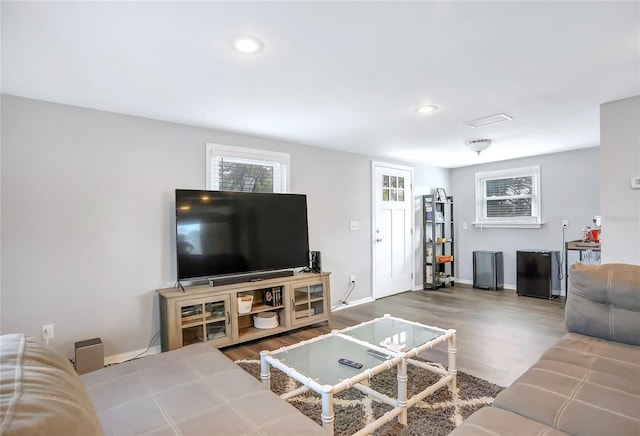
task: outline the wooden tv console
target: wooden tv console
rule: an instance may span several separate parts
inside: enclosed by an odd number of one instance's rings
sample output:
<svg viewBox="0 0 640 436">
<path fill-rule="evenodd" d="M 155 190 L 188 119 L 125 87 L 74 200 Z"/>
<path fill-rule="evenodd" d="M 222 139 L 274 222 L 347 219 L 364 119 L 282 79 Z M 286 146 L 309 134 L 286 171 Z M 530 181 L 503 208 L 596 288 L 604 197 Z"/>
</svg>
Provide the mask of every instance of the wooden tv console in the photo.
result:
<svg viewBox="0 0 640 436">
<path fill-rule="evenodd" d="M 291 276 L 211 287 L 207 285 L 186 287 L 184 292 L 179 288 L 158 289 L 160 312 L 161 346 L 163 352 L 180 348 L 185 345 L 200 342 L 208 342 L 217 347 L 223 347 L 280 333 L 290 330 L 328 320 L 330 309 L 330 273 L 297 273 Z M 277 316 L 277 326 L 270 328 L 255 328 L 254 316 L 260 316 L 259 325 L 263 325 L 262 320 L 271 321 L 274 311 Z M 246 307 L 248 300 L 252 300 L 250 308 Z M 240 313 L 244 305 L 247 312 Z"/>
</svg>

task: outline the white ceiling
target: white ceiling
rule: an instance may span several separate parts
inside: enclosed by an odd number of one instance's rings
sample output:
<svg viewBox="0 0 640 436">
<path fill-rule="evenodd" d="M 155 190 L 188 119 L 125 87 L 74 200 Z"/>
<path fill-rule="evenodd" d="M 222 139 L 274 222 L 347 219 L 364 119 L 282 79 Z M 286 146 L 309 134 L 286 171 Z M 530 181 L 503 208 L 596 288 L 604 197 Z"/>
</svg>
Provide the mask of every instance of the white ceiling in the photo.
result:
<svg viewBox="0 0 640 436">
<path fill-rule="evenodd" d="M 2 93 L 278 139 L 443 167 L 455 167 L 599 145 L 599 104 L 640 94 L 640 1 L 507 2 L 133 2 L 2 2 Z M 265 51 L 253 56 L 240 54 L 229 48 L 232 37 L 247 34 L 257 36 L 265 42 Z M 469 128 L 464 122 L 500 113 L 515 117 L 513 121 L 476 129 Z M 465 148 L 465 141 L 490 137 L 494 144 L 479 156 Z M 423 104 L 437 104 L 439 111 L 422 116 L 413 110 Z"/>
</svg>

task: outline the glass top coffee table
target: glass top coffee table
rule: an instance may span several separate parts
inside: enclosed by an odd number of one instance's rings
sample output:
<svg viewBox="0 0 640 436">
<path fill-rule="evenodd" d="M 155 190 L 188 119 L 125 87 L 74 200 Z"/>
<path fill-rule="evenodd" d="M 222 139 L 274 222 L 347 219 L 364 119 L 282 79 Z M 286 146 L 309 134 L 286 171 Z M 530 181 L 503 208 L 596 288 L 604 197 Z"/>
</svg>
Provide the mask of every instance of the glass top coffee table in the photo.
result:
<svg viewBox="0 0 640 436">
<path fill-rule="evenodd" d="M 354 388 L 393 407 L 391 411 L 367 425 L 355 434 L 368 434 L 396 417 L 402 425 L 407 425 L 407 409 L 448 383 L 454 392 L 456 385 L 456 353 L 455 330 L 428 326 L 386 314 L 379 318 L 356 325 L 273 351 L 261 351 L 261 379 L 264 384 L 270 386 L 270 366 L 278 369 L 302 384 L 300 388 L 282 395 L 285 399 L 294 397 L 309 390 L 317 392 L 322 398 L 322 422 L 325 429 L 332 435 L 334 419 L 333 395 L 347 389 Z M 414 365 L 441 375 L 442 379 L 427 387 L 407 400 L 407 364 Z M 398 367 L 397 384 L 397 398 L 392 398 L 360 383 L 396 366 Z M 421 352 L 444 342 L 448 342 L 448 370 L 443 370 L 413 359 Z M 339 359 L 346 359 L 361 364 L 360 369 L 339 363 Z M 376 356 L 371 351 L 382 354 Z"/>
</svg>

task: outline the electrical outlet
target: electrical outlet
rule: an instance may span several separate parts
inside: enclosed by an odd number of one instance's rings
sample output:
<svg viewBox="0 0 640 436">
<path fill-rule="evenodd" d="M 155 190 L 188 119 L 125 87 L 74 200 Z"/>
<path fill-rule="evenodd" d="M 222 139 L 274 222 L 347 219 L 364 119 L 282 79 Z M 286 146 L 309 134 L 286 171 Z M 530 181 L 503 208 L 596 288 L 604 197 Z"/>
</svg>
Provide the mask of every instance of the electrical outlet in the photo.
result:
<svg viewBox="0 0 640 436">
<path fill-rule="evenodd" d="M 569 225 L 569 224 L 568 220 L 564 219 L 563 221 L 562 219 L 562 227 L 568 227 Z"/>
<path fill-rule="evenodd" d="M 350 277 L 350 281 L 351 283 L 355 283 L 355 275 L 351 275 Z"/>
<path fill-rule="evenodd" d="M 52 324 L 48 324 L 46 325 L 42 325 L 42 339 L 45 340 L 50 340 L 54 338 L 54 325 Z"/>
</svg>

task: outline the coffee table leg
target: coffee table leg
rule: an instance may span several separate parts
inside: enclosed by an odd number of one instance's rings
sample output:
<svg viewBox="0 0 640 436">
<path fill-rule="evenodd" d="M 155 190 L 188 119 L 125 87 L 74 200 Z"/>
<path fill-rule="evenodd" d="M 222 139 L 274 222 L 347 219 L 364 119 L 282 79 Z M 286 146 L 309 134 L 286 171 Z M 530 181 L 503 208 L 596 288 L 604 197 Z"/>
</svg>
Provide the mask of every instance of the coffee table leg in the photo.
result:
<svg viewBox="0 0 640 436">
<path fill-rule="evenodd" d="M 403 357 L 397 368 L 398 395 L 397 399 L 398 407 L 401 407 L 403 409 L 401 413 L 398 417 L 398 421 L 401 425 L 406 426 L 407 424 L 407 382 L 408 378 L 407 373 L 407 360 Z"/>
<path fill-rule="evenodd" d="M 322 412 L 321 416 L 323 428 L 331 435 L 335 434 L 334 433 L 334 415 L 333 392 L 332 393 L 333 387 L 329 385 L 323 385 L 322 388 Z"/>
<path fill-rule="evenodd" d="M 271 375 L 270 370 L 270 364 L 267 362 L 266 357 L 269 353 L 268 351 L 260 351 L 261 367 L 261 379 L 262 383 L 266 385 L 267 389 L 271 390 L 270 389 L 270 379 Z"/>
<path fill-rule="evenodd" d="M 452 393 L 456 391 L 457 386 L 456 373 L 457 375 L 456 356 L 457 351 L 456 340 L 456 331 L 457 330 L 453 329 L 448 330 L 453 334 L 448 340 L 448 373 L 453 376 L 453 377 L 449 385 Z"/>
</svg>

